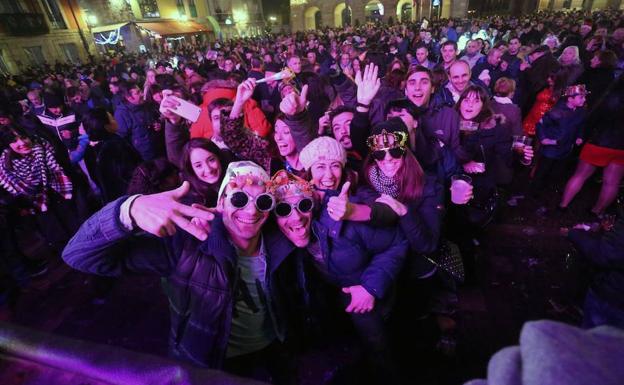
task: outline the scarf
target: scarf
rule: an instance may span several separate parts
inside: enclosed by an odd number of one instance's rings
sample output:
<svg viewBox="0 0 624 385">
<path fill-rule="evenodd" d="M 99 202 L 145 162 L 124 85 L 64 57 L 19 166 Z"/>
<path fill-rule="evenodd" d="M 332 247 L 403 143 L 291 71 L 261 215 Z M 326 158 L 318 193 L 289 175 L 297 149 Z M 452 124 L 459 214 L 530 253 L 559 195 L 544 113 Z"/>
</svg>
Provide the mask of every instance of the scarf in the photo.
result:
<svg viewBox="0 0 624 385">
<path fill-rule="evenodd" d="M 44 144 L 34 144 L 31 153 L 25 156 L 13 157 L 9 162 L 9 156 L 12 149 L 5 149 L 0 158 L 0 186 L 13 196 L 18 196 L 23 195 L 31 199 L 35 207 L 42 212 L 47 211 L 48 193 L 48 189 L 51 189 L 62 195 L 71 194 L 72 190 L 72 184 L 54 157 L 52 146 L 45 142 Z M 8 162 L 11 166 L 7 167 Z"/>
<path fill-rule="evenodd" d="M 390 178 L 384 175 L 375 164 L 374 166 L 370 168 L 369 174 L 368 176 L 373 188 L 379 193 L 388 195 L 394 198 L 397 198 L 399 194 L 399 185 L 394 178 Z"/>
</svg>

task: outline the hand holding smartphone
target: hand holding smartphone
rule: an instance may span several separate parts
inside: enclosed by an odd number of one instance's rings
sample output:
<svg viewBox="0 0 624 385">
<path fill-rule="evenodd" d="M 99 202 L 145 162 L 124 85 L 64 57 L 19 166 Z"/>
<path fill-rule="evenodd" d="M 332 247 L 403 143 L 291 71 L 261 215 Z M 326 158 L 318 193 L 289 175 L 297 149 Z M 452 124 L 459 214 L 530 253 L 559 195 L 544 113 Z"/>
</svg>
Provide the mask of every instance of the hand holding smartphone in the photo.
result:
<svg viewBox="0 0 624 385">
<path fill-rule="evenodd" d="M 163 99 L 161 103 L 160 109 L 161 113 L 167 114 L 165 113 L 171 112 L 183 118 L 188 120 L 193 123 L 197 122 L 198 119 L 201 112 L 201 108 L 197 106 L 192 103 L 178 97 L 173 94 L 171 90 L 163 90 Z"/>
</svg>

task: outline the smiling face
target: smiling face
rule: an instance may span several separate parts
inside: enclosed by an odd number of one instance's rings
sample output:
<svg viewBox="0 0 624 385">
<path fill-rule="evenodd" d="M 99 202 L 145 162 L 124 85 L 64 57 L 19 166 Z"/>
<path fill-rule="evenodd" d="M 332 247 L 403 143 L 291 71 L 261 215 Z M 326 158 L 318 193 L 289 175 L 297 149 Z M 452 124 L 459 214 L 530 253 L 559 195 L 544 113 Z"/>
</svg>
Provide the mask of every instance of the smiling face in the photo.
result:
<svg viewBox="0 0 624 385">
<path fill-rule="evenodd" d="M 449 72 L 449 78 L 450 82 L 457 92 L 461 93 L 468 85 L 470 81 L 470 68 L 468 64 L 462 61 L 460 61 L 455 63 L 450 67 Z"/>
<path fill-rule="evenodd" d="M 337 190 L 342 177 L 343 167 L 341 163 L 337 161 L 319 160 L 312 165 L 310 170 L 313 184 L 318 188 L 322 190 Z"/>
<path fill-rule="evenodd" d="M 266 187 L 254 184 L 245 186 L 241 189 L 252 198 L 244 208 L 237 208 L 231 204 L 230 196 L 233 192 L 240 191 L 240 189 L 233 189 L 228 186 L 225 190 L 224 195 L 219 202 L 219 207 L 222 211 L 223 223 L 232 238 L 244 240 L 251 240 L 259 235 L 262 226 L 267 220 L 269 213 L 259 211 L 254 203 L 254 201 L 257 196 L 266 192 Z"/>
<path fill-rule="evenodd" d="M 376 163 L 380 170 L 385 176 L 389 178 L 393 178 L 397 173 L 403 165 L 404 161 L 404 155 L 397 159 L 392 156 L 389 151 L 387 151 L 383 160 L 375 160 Z"/>
<path fill-rule="evenodd" d="M 195 148 L 191 150 L 189 157 L 194 172 L 198 179 L 209 184 L 214 184 L 218 182 L 222 172 L 220 162 L 216 155 L 202 148 Z"/>
<path fill-rule="evenodd" d="M 335 116 L 332 120 L 332 131 L 335 139 L 347 150 L 352 149 L 352 144 L 350 136 L 350 125 L 353 118 L 353 112 L 344 112 Z"/>
<path fill-rule="evenodd" d="M 306 247 L 310 240 L 312 217 L 312 211 L 305 213 L 301 213 L 297 208 L 293 208 L 288 216 L 284 217 L 276 216 L 276 221 L 283 234 L 297 247 Z M 283 198 L 280 202 L 284 202 L 293 206 L 296 206 L 302 198 L 307 196 L 291 194 Z"/>
<path fill-rule="evenodd" d="M 405 94 L 408 99 L 417 106 L 422 107 L 426 107 L 428 104 L 434 89 L 430 78 L 428 72 L 415 72 L 408 78 L 405 89 Z"/>
<path fill-rule="evenodd" d="M 16 153 L 23 156 L 26 155 L 30 154 L 32 150 L 32 143 L 30 139 L 29 138 L 21 137 L 17 137 L 13 142 L 9 144 L 10 148 Z"/>
<path fill-rule="evenodd" d="M 296 152 L 296 148 L 294 140 L 291 134 L 290 129 L 282 120 L 277 120 L 275 126 L 274 139 L 278 147 L 279 154 L 285 157 L 293 154 Z"/>
<path fill-rule="evenodd" d="M 483 103 L 476 92 L 470 92 L 461 102 L 460 107 L 460 111 L 461 117 L 465 120 L 472 120 L 478 116 L 483 106 Z"/>
<path fill-rule="evenodd" d="M 447 64 L 451 63 L 455 60 L 456 56 L 456 51 L 453 45 L 449 44 L 450 45 L 445 45 L 441 50 L 442 58 L 444 63 Z"/>
</svg>

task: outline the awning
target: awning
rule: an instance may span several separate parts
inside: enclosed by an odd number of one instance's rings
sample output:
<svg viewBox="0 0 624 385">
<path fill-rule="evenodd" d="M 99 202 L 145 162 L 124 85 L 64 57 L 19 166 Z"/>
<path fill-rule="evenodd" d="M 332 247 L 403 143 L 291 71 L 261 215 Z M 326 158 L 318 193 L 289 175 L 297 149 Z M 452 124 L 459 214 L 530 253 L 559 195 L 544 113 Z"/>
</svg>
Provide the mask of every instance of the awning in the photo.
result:
<svg viewBox="0 0 624 385">
<path fill-rule="evenodd" d="M 162 36 L 190 34 L 205 32 L 210 32 L 212 28 L 193 21 L 161 21 L 159 22 L 137 22 L 136 24 L 142 28 L 149 30 Z"/>
<path fill-rule="evenodd" d="M 104 26 L 100 26 L 92 28 L 91 29 L 91 33 L 99 33 L 111 31 L 114 31 L 128 24 L 129 24 L 129 22 L 125 22 L 123 23 L 118 23 Z"/>
</svg>

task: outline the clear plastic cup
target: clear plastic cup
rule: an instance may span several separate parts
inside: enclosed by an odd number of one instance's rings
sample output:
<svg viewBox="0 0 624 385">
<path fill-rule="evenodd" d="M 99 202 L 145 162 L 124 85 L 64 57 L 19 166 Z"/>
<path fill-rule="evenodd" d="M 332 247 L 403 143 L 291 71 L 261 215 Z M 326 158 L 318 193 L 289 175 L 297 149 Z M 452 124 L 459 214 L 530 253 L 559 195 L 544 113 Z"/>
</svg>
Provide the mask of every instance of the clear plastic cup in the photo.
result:
<svg viewBox="0 0 624 385">
<path fill-rule="evenodd" d="M 459 127 L 460 131 L 461 132 L 465 134 L 469 134 L 473 133 L 478 130 L 479 126 L 479 123 L 471 121 L 465 120 L 461 120 L 460 123 Z"/>
<path fill-rule="evenodd" d="M 456 204 L 464 204 L 466 195 L 468 194 L 471 189 L 472 183 L 472 178 L 466 175 L 461 174 L 451 176 L 451 201 Z"/>
<path fill-rule="evenodd" d="M 527 160 L 524 155 L 525 149 L 532 146 L 532 143 L 533 139 L 527 136 L 523 137 L 523 150 L 521 155 L 520 162 L 523 165 L 527 166 L 531 165 L 532 161 L 532 158 L 531 160 Z"/>
</svg>

